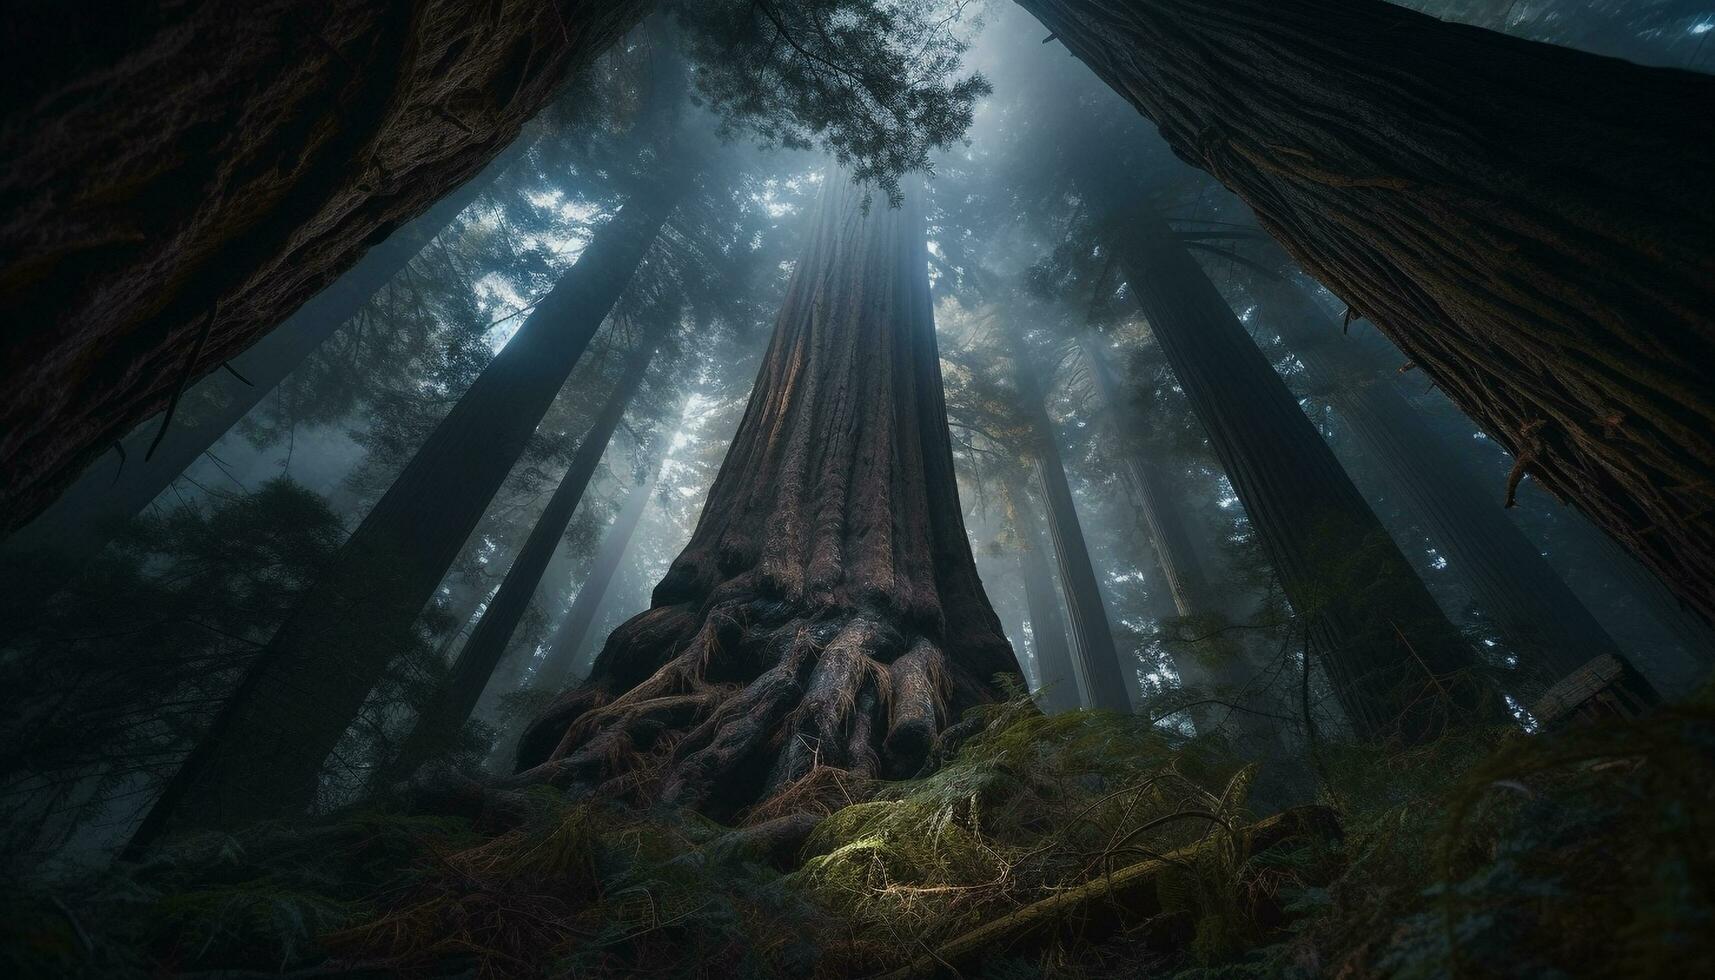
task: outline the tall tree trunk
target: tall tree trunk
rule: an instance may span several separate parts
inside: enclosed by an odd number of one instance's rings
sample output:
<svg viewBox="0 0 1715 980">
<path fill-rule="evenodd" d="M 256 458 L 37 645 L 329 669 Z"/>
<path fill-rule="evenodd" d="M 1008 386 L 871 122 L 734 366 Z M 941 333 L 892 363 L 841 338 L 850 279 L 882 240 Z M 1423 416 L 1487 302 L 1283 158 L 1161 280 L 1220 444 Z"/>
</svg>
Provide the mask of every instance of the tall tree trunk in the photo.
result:
<svg viewBox="0 0 1715 980">
<path fill-rule="evenodd" d="M 446 746 L 467 720 L 504 655 L 554 553 L 603 456 L 626 409 L 640 387 L 661 331 L 655 330 L 641 340 L 641 347 L 629 357 L 624 373 L 585 434 L 562 479 L 514 559 L 496 594 L 490 599 L 469 640 L 462 649 L 439 695 L 422 713 L 389 769 L 396 774 L 407 774 Z"/>
<path fill-rule="evenodd" d="M 1142 457 L 1126 436 L 1142 424 L 1119 393 L 1110 363 L 1096 336 L 1086 335 L 1080 342 L 1093 387 L 1115 438 L 1125 479 L 1148 532 L 1161 578 L 1167 589 L 1173 611 L 1182 619 L 1197 620 L 1212 627 L 1224 625 L 1234 619 L 1234 603 L 1213 587 L 1191 539 L 1188 516 L 1177 503 L 1177 493 L 1165 482 L 1159 468 Z M 1174 656 L 1175 666 L 1184 684 L 1210 692 L 1220 687 L 1241 688 L 1249 671 L 1234 661 L 1238 651 L 1223 650 L 1218 663 L 1210 663 L 1198 655 L 1199 651 Z M 1194 707 L 1189 712 L 1200 731 L 1216 727 L 1229 712 L 1213 704 Z M 1259 728 L 1256 717 L 1241 710 L 1237 725 L 1243 730 Z M 1257 734 L 1270 737 L 1264 730 Z"/>
<path fill-rule="evenodd" d="M 1706 619 L 1715 617 L 1715 190 L 1715 128 L 1706 124 L 1715 78 L 1672 69 L 1648 68 L 1439 20 L 1376 0 L 1020 0 L 1077 56 L 1156 124 L 1175 152 L 1237 193 L 1300 264 L 1389 337 L 1531 474 L 1617 538 Z"/>
<path fill-rule="evenodd" d="M 222 3 L 112 4 L 72 0 L 7 17 L 0 48 L 10 75 L 0 109 L 0 306 L 0 456 L 0 532 L 28 521 L 112 443 L 167 404 L 176 390 L 245 350 L 402 225 L 482 169 L 550 99 L 563 77 L 587 65 L 642 17 L 649 0 L 504 0 L 476 7 L 461 0 L 259 0 L 236 11 Z"/>
<path fill-rule="evenodd" d="M 993 679 L 1020 671 L 979 582 L 958 503 L 929 292 L 924 224 L 915 188 L 902 209 L 860 207 L 865 192 L 840 175 L 829 176 L 742 423 L 709 495 L 693 538 L 655 590 L 652 608 L 613 631 L 586 682 L 550 707 L 521 741 L 520 763 L 543 763 L 520 777 L 685 805 L 723 816 L 770 796 L 820 764 L 871 775 L 916 773 L 946 727 L 967 708 L 1002 696 Z"/>
<path fill-rule="evenodd" d="M 1046 548 L 1040 527 L 1021 481 L 1008 482 L 1007 491 L 1012 519 L 1019 538 L 1018 560 L 1031 630 L 1039 683 L 1038 701 L 1045 711 L 1056 713 L 1081 707 L 1078 684 L 1075 679 L 1065 625 L 1047 561 Z"/>
<path fill-rule="evenodd" d="M 375 295 L 487 188 L 525 149 L 520 141 L 494 159 L 485 170 L 363 255 L 362 259 L 280 325 L 232 360 L 234 373 L 216 370 L 184 393 L 184 403 L 162 435 L 162 419 L 149 419 L 120 441 L 124 452 L 111 466 L 91 466 L 50 507 L 0 545 L 0 595 L 8 606 L 26 613 L 58 590 L 134 518 Z M 157 435 L 162 439 L 151 456 L 149 450 Z"/>
<path fill-rule="evenodd" d="M 647 508 L 658 475 L 654 475 L 628 492 L 625 503 L 604 537 L 600 550 L 563 621 L 555 633 L 536 678 L 536 685 L 545 690 L 560 690 L 581 671 L 580 656 L 586 637 L 616 572 L 619 568 L 643 513 Z"/>
<path fill-rule="evenodd" d="M 1072 665 L 1080 702 L 1087 707 L 1130 713 L 1132 707 L 1105 607 L 1066 476 L 1054 426 L 1044 407 L 1045 394 L 1021 338 L 1013 339 L 1015 371 L 1022 411 L 1031 428 L 1034 468 L 1046 510 L 1072 637 Z"/>
<path fill-rule="evenodd" d="M 1267 318 L 1329 396 L 1368 458 L 1380 464 L 1390 489 L 1401 496 L 1436 546 L 1443 550 L 1485 614 L 1520 657 L 1519 681 L 1508 684 L 1525 701 L 1594 659 L 1606 656 L 1626 663 L 1625 655 L 1503 510 L 1498 488 L 1485 488 L 1471 471 L 1467 455 L 1448 445 L 1429 428 L 1392 378 L 1380 375 L 1332 320 L 1297 286 L 1285 282 L 1257 289 Z M 1644 700 L 1656 699 L 1646 680 L 1629 671 L 1632 685 Z"/>
<path fill-rule="evenodd" d="M 594 235 L 582 254 L 447 415 L 341 550 L 330 568 L 287 619 L 156 803 L 133 848 L 171 825 L 221 827 L 298 811 L 314 800 L 320 768 L 362 704 L 522 452 L 550 404 L 653 243 L 688 180 L 680 174 L 652 192 L 641 192 Z"/>
<path fill-rule="evenodd" d="M 1473 652 L 1443 614 L 1300 407 L 1193 258 L 1160 217 L 1141 208 L 1127 208 L 1112 197 L 1113 186 L 1088 179 L 1080 186 L 1111 219 L 1107 232 L 1127 281 L 1237 492 L 1294 609 L 1306 619 L 1338 699 L 1359 737 L 1424 738 L 1438 731 L 1449 715 L 1464 716 L 1481 688 Z"/>
</svg>

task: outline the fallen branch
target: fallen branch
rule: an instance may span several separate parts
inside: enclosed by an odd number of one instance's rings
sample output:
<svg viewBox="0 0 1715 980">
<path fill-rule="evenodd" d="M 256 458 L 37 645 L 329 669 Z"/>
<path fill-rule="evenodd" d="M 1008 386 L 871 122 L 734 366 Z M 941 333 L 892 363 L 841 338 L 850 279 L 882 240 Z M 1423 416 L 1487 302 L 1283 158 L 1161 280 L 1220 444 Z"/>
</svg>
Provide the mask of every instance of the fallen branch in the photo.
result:
<svg viewBox="0 0 1715 980">
<path fill-rule="evenodd" d="M 960 935 L 901 968 L 885 975 L 885 980 L 974 972 L 989 957 L 1042 949 L 1060 941 L 1090 942 L 1118 932 L 1142 928 L 1148 941 L 1166 946 L 1187 941 L 1191 924 L 1184 916 L 1164 915 L 1158 885 L 1162 875 L 1192 862 L 1209 841 L 1155 859 L 1139 862 L 1034 903 Z M 1241 855 L 1255 855 L 1290 840 L 1320 838 L 1328 841 L 1341 835 L 1335 812 L 1321 805 L 1293 808 L 1237 831 Z"/>
</svg>

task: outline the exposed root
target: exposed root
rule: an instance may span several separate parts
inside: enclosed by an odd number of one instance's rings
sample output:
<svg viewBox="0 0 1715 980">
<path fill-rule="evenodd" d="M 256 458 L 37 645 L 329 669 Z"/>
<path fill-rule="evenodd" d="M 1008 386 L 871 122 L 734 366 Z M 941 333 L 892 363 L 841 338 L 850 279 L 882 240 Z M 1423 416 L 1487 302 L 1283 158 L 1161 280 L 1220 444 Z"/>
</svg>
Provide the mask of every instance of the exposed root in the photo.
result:
<svg viewBox="0 0 1715 980">
<path fill-rule="evenodd" d="M 799 617 L 781 621 L 779 605 L 733 598 L 709 611 L 687 643 L 675 644 L 661 632 L 687 625 L 676 607 L 657 607 L 616 633 L 589 683 L 561 698 L 540 717 L 522 742 L 517 784 L 546 782 L 578 795 L 587 793 L 695 809 L 723 818 L 760 809 L 779 817 L 795 786 L 812 774 L 831 768 L 856 781 L 917 774 L 960 709 L 992 699 L 976 678 L 957 678 L 939 647 L 925 636 L 905 634 L 884 613 L 864 612 L 822 619 Z M 638 654 L 639 632 L 671 656 L 654 658 L 654 672 L 625 685 L 618 668 Z M 561 733 L 551 753 L 541 754 L 552 726 Z"/>
</svg>

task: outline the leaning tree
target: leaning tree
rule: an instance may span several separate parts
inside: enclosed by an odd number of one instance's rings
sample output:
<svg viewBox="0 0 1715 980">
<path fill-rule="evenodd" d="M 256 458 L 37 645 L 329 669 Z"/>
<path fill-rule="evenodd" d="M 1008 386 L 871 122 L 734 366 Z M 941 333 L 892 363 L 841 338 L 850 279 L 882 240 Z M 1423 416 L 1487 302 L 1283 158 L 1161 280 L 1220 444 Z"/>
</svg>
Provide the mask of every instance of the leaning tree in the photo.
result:
<svg viewBox="0 0 1715 980">
<path fill-rule="evenodd" d="M 519 767 L 561 786 L 639 796 L 727 815 L 766 798 L 821 765 L 877 776 L 913 774 L 964 709 L 1004 697 L 1001 677 L 1019 678 L 1019 668 L 979 582 L 958 503 L 929 292 L 924 226 L 914 193 L 898 210 L 870 200 L 865 189 L 839 175 L 827 177 L 807 248 L 797 266 L 742 424 L 709 495 L 692 539 L 654 592 L 652 607 L 612 633 L 586 681 L 551 705 L 520 741 Z"/>
<path fill-rule="evenodd" d="M 1715 77 L 1628 63 L 1448 22 L 1375 0 L 1019 0 L 1071 51 L 1155 124 L 1176 153 L 1233 189 L 1302 266 L 1381 330 L 1516 459 L 1513 482 L 1527 474 L 1575 505 L 1633 552 L 1706 619 L 1715 615 L 1715 183 L 1715 129 L 1707 121 Z"/>
</svg>

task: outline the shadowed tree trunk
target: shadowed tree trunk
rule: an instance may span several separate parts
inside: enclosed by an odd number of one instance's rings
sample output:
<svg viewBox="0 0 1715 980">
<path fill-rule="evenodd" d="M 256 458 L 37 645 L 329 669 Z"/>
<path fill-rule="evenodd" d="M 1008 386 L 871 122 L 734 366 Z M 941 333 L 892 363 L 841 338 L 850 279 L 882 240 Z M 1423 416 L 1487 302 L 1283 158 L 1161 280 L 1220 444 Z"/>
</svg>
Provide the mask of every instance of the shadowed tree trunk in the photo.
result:
<svg viewBox="0 0 1715 980">
<path fill-rule="evenodd" d="M 623 560 L 642 515 L 650 500 L 658 476 L 652 476 L 629 491 L 624 505 L 605 535 L 599 552 L 563 621 L 555 633 L 537 676 L 536 685 L 545 690 L 557 691 L 578 675 L 582 666 L 578 659 L 586 638 L 615 575 Z"/>
<path fill-rule="evenodd" d="M 1080 342 L 1095 393 L 1115 437 L 1124 477 L 1148 532 L 1162 580 L 1166 584 L 1173 611 L 1182 619 L 1198 621 L 1196 628 L 1216 629 L 1233 621 L 1236 603 L 1212 587 L 1202 559 L 1191 542 L 1189 517 L 1177 503 L 1178 493 L 1165 482 L 1158 467 L 1147 461 L 1127 439 L 1128 430 L 1143 424 L 1119 393 L 1111 367 L 1097 337 L 1086 335 Z M 1186 685 L 1211 692 L 1218 688 L 1241 688 L 1249 672 L 1245 664 L 1235 663 L 1236 651 L 1224 650 L 1218 663 L 1207 662 L 1194 651 L 1174 656 L 1175 667 Z M 1231 711 L 1220 705 L 1198 705 L 1189 712 L 1201 731 L 1217 725 Z M 1237 727 L 1265 738 L 1272 737 L 1256 719 L 1240 710 Z"/>
<path fill-rule="evenodd" d="M 496 594 L 490 599 L 470 638 L 460 652 L 438 697 L 425 708 L 389 769 L 396 774 L 407 774 L 451 742 L 470 715 L 504 655 L 529 603 L 629 404 L 640 387 L 662 330 L 656 329 L 640 340 L 641 347 L 629 357 L 624 373 L 582 439 L 562 479 L 514 559 Z"/>
<path fill-rule="evenodd" d="M 863 190 L 836 173 L 826 178 L 805 253 L 796 268 L 744 418 L 706 502 L 695 533 L 654 593 L 652 608 L 613 631 L 585 683 L 549 707 L 520 741 L 521 778 L 699 808 L 722 817 L 768 797 L 820 764 L 868 775 L 910 775 L 919 769 L 944 729 L 967 708 L 1002 697 L 993 678 L 1020 672 L 978 579 L 958 503 L 929 292 L 924 225 L 915 189 L 898 211 L 879 202 L 863 213 Z"/>
<path fill-rule="evenodd" d="M 1409 740 L 1432 736 L 1450 716 L 1464 717 L 1480 686 L 1473 652 L 1436 604 L 1293 397 L 1201 269 L 1161 218 L 1145 209 L 1119 204 L 1109 183 L 1087 179 L 1079 186 L 1109 218 L 1106 233 L 1127 281 L 1237 492 L 1293 607 L 1306 620 L 1337 697 L 1360 738 L 1401 736 Z"/>
<path fill-rule="evenodd" d="M 1040 527 L 1021 481 L 1011 480 L 1007 486 L 1010 513 L 1019 538 L 1018 561 L 1030 624 L 1040 688 L 1038 700 L 1045 711 L 1055 713 L 1080 707 L 1079 690 L 1073 674 L 1072 658 L 1064 622 L 1047 561 L 1046 550 Z"/>
<path fill-rule="evenodd" d="M 1021 337 L 1011 336 L 1021 409 L 1031 429 L 1035 472 L 1046 510 L 1072 637 L 1072 667 L 1080 702 L 1087 707 L 1130 713 L 1132 706 L 1107 613 L 1065 473 L 1053 423 L 1044 406 L 1044 393 Z"/>
<path fill-rule="evenodd" d="M 112 4 L 73 0 L 6 15 L 0 48 L 10 72 L 0 109 L 0 315 L 0 374 L 9 380 L 0 397 L 0 529 L 9 530 L 35 515 L 94 458 L 167 403 L 175 391 L 248 348 L 400 226 L 483 168 L 550 99 L 559 82 L 621 37 L 651 5 L 645 0 L 504 0 L 477 6 L 458 0 L 258 0 L 239 9 L 223 2 Z"/>
<path fill-rule="evenodd" d="M 1498 488 L 1482 486 L 1470 469 L 1464 450 L 1447 445 L 1429 428 L 1392 378 L 1378 375 L 1375 366 L 1340 329 L 1337 318 L 1328 318 L 1299 286 L 1284 282 L 1258 288 L 1258 299 L 1278 313 L 1266 322 L 1275 326 L 1350 427 L 1366 457 L 1379 464 L 1392 491 L 1397 492 L 1422 523 L 1432 542 L 1443 550 L 1485 614 L 1520 657 L 1519 679 L 1508 684 L 1522 700 L 1528 700 L 1595 658 L 1609 656 L 1626 663 L 1626 656 L 1504 511 Z M 1657 698 L 1646 681 L 1630 672 L 1631 685 L 1646 702 Z"/>
<path fill-rule="evenodd" d="M 1156 124 L 1175 152 L 1237 193 L 1302 266 L 1387 335 L 1530 474 L 1577 507 L 1635 554 L 1705 618 L 1715 617 L 1715 183 L 1715 128 L 1706 124 L 1715 78 L 1678 70 L 1643 67 L 1431 18 L 1376 0 L 1021 0 L 1071 51 Z"/>
<path fill-rule="evenodd" d="M 124 527 L 362 307 L 484 191 L 525 148 L 517 142 L 477 176 L 367 252 L 358 263 L 231 362 L 235 373 L 220 370 L 203 378 L 185 393 L 180 409 L 162 435 L 160 418 L 145 421 L 122 440 L 123 456 L 86 471 L 46 510 L 0 545 L 0 563 L 5 569 L 0 592 L 8 606 L 26 614 L 70 579 Z M 162 439 L 151 457 L 148 450 L 159 433 Z"/>
<path fill-rule="evenodd" d="M 651 246 L 689 179 L 681 173 L 652 191 L 641 192 L 598 231 L 579 257 L 446 416 L 341 550 L 326 574 L 300 601 L 155 805 L 134 847 L 170 825 L 224 827 L 301 810 L 314 800 L 320 767 L 360 708 L 525 447 L 547 409 Z"/>
</svg>

